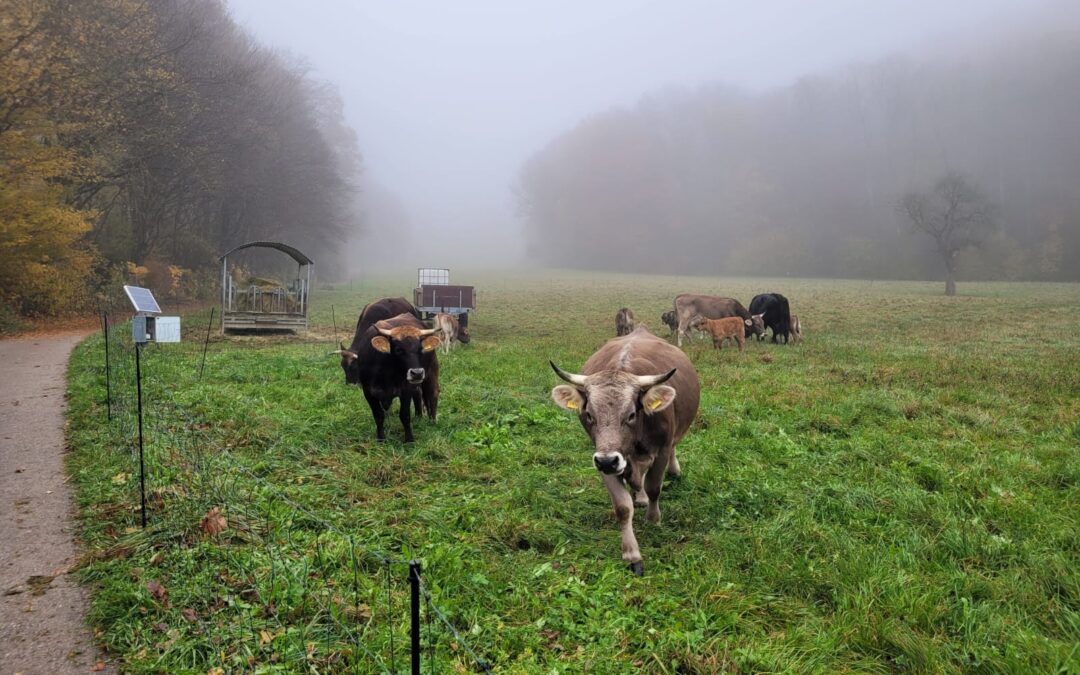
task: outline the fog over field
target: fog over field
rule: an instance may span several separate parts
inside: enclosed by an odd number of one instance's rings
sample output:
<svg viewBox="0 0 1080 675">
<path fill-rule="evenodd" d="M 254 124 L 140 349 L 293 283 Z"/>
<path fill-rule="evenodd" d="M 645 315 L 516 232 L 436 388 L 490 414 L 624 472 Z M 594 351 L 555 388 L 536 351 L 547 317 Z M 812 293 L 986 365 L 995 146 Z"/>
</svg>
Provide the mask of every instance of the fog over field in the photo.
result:
<svg viewBox="0 0 1080 675">
<path fill-rule="evenodd" d="M 1080 4 L 1021 0 L 736 3 L 690 2 L 359 3 L 331 0 L 305 6 L 262 0 L 228 0 L 234 18 L 258 40 L 308 63 L 315 77 L 336 85 L 363 157 L 361 209 L 364 236 L 350 245 L 355 268 L 388 264 L 506 266 L 528 263 L 639 270 L 933 278 L 941 273 L 930 238 L 912 233 L 895 207 L 904 191 L 929 188 L 947 172 L 959 172 L 995 206 L 994 236 L 960 271 L 982 278 L 1075 278 L 1080 210 L 1074 188 L 1080 178 L 1080 153 L 1069 127 L 1080 111 Z M 681 258 L 680 251 L 699 243 L 711 253 L 707 256 Z M 606 257 L 608 238 L 626 240 Z"/>
</svg>

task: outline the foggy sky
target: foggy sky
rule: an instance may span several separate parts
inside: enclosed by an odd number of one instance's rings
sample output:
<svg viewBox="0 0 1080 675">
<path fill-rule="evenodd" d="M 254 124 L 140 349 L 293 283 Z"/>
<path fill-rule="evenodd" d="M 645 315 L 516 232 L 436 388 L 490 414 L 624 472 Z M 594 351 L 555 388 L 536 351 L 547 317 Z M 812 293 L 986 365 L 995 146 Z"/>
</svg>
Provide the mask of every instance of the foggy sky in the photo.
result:
<svg viewBox="0 0 1080 675">
<path fill-rule="evenodd" d="M 755 90 L 779 86 L 806 75 L 976 35 L 987 35 L 1031 11 L 1032 0 L 778 0 L 758 2 L 608 0 L 583 2 L 561 0 L 437 2 L 361 2 L 357 0 L 227 0 L 235 19 L 264 44 L 289 51 L 309 64 L 317 77 L 336 84 L 344 101 L 346 119 L 358 134 L 366 175 L 396 195 L 410 215 L 415 243 L 404 265 L 457 265 L 490 266 L 516 263 L 524 250 L 511 189 L 523 161 L 583 117 L 620 105 L 632 105 L 645 94 L 671 86 L 691 87 L 723 82 Z"/>
</svg>

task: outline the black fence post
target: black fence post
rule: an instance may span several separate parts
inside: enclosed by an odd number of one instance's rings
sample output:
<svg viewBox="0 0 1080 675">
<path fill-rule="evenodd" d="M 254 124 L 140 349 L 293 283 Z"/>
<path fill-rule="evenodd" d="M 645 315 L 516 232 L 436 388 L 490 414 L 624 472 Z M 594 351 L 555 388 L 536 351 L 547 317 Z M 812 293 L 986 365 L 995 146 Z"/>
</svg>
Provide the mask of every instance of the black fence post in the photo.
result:
<svg viewBox="0 0 1080 675">
<path fill-rule="evenodd" d="M 338 338 L 336 324 L 336 318 L 334 306 L 335 305 L 331 304 L 332 319 L 334 334 L 333 332 L 334 337 L 333 342 L 336 343 L 338 342 Z"/>
<path fill-rule="evenodd" d="M 107 402 L 107 418 L 111 423 L 111 376 L 109 346 L 109 336 L 108 317 L 107 312 L 102 310 L 102 319 L 103 333 L 105 345 L 106 386 Z"/>
<path fill-rule="evenodd" d="M 421 675 L 421 633 L 420 610 L 420 584 L 421 564 L 419 560 L 410 560 L 409 565 L 409 579 L 411 595 L 410 612 L 411 646 L 411 675 Z"/>
<path fill-rule="evenodd" d="M 198 380 L 201 381 L 205 364 L 208 343 L 211 329 L 212 329 L 214 314 L 216 307 L 212 307 L 206 334 L 204 341 L 204 348 L 203 348 Z"/>
<path fill-rule="evenodd" d="M 136 343 L 135 348 L 136 375 L 137 385 L 137 406 L 139 453 L 141 508 L 141 523 L 144 530 L 147 524 L 145 486 L 145 472 L 143 426 L 142 398 L 141 375 L 140 354 L 142 350 L 140 343 Z"/>
</svg>

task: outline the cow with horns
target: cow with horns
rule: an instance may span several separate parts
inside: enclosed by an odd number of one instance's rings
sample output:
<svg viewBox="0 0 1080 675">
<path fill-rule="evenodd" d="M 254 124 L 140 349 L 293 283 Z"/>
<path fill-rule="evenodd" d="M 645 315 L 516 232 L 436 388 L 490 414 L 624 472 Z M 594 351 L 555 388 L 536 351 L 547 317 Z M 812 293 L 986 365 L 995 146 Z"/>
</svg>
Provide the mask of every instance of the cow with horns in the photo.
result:
<svg viewBox="0 0 1080 675">
<path fill-rule="evenodd" d="M 551 361 L 551 368 L 569 384 L 556 386 L 550 394 L 559 407 L 575 412 L 594 446 L 593 464 L 603 477 L 620 527 L 622 556 L 636 575 L 644 573 L 641 553 L 633 529 L 634 504 L 647 507 L 647 520 L 659 524 L 661 516 L 658 504 L 664 475 L 679 476 L 681 471 L 674 449 L 689 429 L 699 406 L 700 386 L 696 371 L 687 356 L 679 349 L 651 333 L 643 325 L 626 336 L 609 340 L 585 362 L 581 374 L 566 373 Z M 627 487 L 636 494 L 632 499 Z"/>
<path fill-rule="evenodd" d="M 437 357 L 435 351 L 440 343 L 435 329 L 425 328 L 410 304 L 402 298 L 386 298 L 370 304 L 362 311 L 352 345 L 332 352 L 340 356 L 347 384 L 359 384 L 376 422 L 376 437 L 380 442 L 386 439 L 384 419 L 395 398 L 400 400 L 399 417 L 403 426 L 405 443 L 415 441 L 411 424 L 410 402 L 414 404 L 416 415 L 421 416 L 421 402 L 432 422 L 436 421 L 439 390 Z M 396 309 L 404 310 L 388 318 L 382 318 Z"/>
</svg>

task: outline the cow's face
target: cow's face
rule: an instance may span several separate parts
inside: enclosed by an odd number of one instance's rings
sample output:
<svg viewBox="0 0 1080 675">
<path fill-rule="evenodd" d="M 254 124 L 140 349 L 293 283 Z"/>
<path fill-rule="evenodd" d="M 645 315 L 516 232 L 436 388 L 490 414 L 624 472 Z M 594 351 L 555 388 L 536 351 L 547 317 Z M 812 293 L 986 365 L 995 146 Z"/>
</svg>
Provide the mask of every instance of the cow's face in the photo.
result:
<svg viewBox="0 0 1080 675">
<path fill-rule="evenodd" d="M 340 349 L 329 353 L 336 354 L 341 356 L 341 366 L 344 372 L 347 384 L 359 384 L 359 364 L 358 355 L 354 352 L 348 349 L 342 344 L 340 344 Z"/>
<path fill-rule="evenodd" d="M 457 340 L 464 344 L 468 344 L 471 338 L 468 329 L 465 325 L 459 324 L 457 334 L 456 336 Z"/>
<path fill-rule="evenodd" d="M 763 319 L 765 313 L 751 315 L 751 322 L 747 329 L 753 334 L 759 336 L 763 335 L 765 332 L 765 327 Z"/>
<path fill-rule="evenodd" d="M 674 311 L 668 311 L 661 314 L 661 319 L 662 323 L 674 330 L 677 325 L 676 316 Z"/>
<path fill-rule="evenodd" d="M 405 371 L 406 381 L 412 385 L 421 384 L 426 376 L 426 370 L 421 361 L 421 355 L 435 350 L 440 345 L 440 339 L 434 335 L 435 329 L 422 329 L 411 326 L 400 326 L 390 329 L 386 329 L 376 326 L 379 334 L 371 338 L 371 345 L 375 350 L 393 357 Z"/>
<path fill-rule="evenodd" d="M 617 476 L 626 471 L 634 448 L 641 435 L 645 417 L 659 413 L 671 405 L 675 398 L 675 389 L 662 383 L 676 373 L 674 369 L 665 374 L 656 376 L 639 376 L 620 371 L 604 371 L 588 376 L 565 373 L 552 363 L 556 373 L 570 384 L 556 386 L 551 393 L 553 400 L 562 407 L 577 413 L 594 446 L 593 464 L 601 473 Z"/>
</svg>

